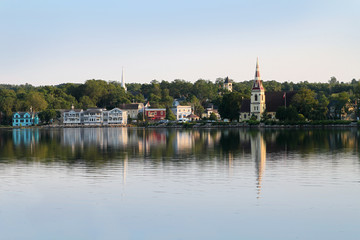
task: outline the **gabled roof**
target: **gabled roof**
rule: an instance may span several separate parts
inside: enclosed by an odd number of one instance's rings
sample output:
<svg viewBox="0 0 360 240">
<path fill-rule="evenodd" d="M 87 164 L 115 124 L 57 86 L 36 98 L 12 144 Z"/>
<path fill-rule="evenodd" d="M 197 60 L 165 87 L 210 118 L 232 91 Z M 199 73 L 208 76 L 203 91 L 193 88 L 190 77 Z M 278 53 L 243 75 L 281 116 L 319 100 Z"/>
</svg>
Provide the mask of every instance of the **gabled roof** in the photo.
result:
<svg viewBox="0 0 360 240">
<path fill-rule="evenodd" d="M 265 92 L 265 96 L 266 108 L 267 112 L 276 112 L 279 107 L 281 106 L 285 106 L 285 97 L 286 99 L 286 107 L 289 107 L 293 98 L 296 93 L 297 92 L 291 91 L 287 92 Z"/>
<path fill-rule="evenodd" d="M 243 99 L 242 102 L 240 110 L 240 112 L 250 112 L 250 99 Z"/>
<path fill-rule="evenodd" d="M 25 114 L 30 114 L 28 115 L 32 116 L 32 113 L 28 112 L 17 112 L 13 113 L 13 118 L 17 113 L 20 117 L 24 117 Z"/>
<path fill-rule="evenodd" d="M 139 107 L 141 108 L 142 106 L 138 106 L 141 104 L 139 103 L 133 103 L 129 104 L 121 104 L 117 107 L 121 109 L 128 110 L 132 109 L 134 110 L 139 109 Z"/>
<path fill-rule="evenodd" d="M 268 112 L 276 112 L 279 107 L 281 106 L 285 106 L 285 96 L 286 98 L 286 107 L 289 107 L 296 92 L 292 91 L 288 91 L 290 92 L 265 92 L 265 96 L 266 110 Z M 241 109 L 240 107 L 240 112 L 250 112 L 250 106 L 251 104 L 250 99 L 244 99 L 242 102 Z"/>
<path fill-rule="evenodd" d="M 200 117 L 194 114 L 191 114 L 186 117 L 188 118 L 198 118 Z"/>
<path fill-rule="evenodd" d="M 90 108 L 85 111 L 84 110 L 85 115 L 87 113 L 99 113 L 103 112 L 103 109 L 99 108 Z"/>
<path fill-rule="evenodd" d="M 63 112 L 68 112 L 72 111 L 77 112 L 81 112 L 84 110 L 82 109 L 69 109 L 71 110 L 66 110 Z"/>
</svg>

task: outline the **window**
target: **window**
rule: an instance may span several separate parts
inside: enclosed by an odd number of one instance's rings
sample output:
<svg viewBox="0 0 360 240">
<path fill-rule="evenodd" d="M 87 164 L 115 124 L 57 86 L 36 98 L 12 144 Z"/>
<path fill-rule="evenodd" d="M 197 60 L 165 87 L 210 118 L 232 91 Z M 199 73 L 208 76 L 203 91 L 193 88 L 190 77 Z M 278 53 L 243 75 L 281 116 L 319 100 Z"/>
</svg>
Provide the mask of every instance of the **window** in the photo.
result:
<svg viewBox="0 0 360 240">
<path fill-rule="evenodd" d="M 258 101 L 258 97 L 256 93 L 255 96 L 255 101 Z"/>
</svg>

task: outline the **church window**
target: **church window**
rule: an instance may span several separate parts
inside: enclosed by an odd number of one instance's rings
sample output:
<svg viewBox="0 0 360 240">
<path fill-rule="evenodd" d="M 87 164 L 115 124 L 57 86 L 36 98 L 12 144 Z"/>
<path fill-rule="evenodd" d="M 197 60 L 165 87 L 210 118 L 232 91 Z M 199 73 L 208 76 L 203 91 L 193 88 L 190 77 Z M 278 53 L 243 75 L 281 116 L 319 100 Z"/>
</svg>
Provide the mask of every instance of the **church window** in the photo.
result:
<svg viewBox="0 0 360 240">
<path fill-rule="evenodd" d="M 256 93 L 255 96 L 255 101 L 258 101 L 258 97 Z"/>
</svg>

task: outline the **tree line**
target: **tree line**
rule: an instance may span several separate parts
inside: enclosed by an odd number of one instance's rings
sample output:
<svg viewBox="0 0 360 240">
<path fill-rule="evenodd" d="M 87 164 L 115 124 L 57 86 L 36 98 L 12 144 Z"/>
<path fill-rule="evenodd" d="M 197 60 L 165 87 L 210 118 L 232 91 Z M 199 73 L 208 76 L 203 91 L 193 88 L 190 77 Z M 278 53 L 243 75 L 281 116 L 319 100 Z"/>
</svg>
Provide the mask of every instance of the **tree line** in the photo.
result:
<svg viewBox="0 0 360 240">
<path fill-rule="evenodd" d="M 154 80 L 149 83 L 126 83 L 127 93 L 121 86 L 119 82 L 90 79 L 83 84 L 67 83 L 54 86 L 40 86 L 36 87 L 28 84 L 22 85 L 0 85 L 0 102 L 1 124 L 10 125 L 13 112 L 21 111 L 29 111 L 30 108 L 39 113 L 42 121 L 46 123 L 50 119 L 56 117 L 56 111 L 62 109 L 70 109 L 73 104 L 75 108 L 86 109 L 90 107 L 98 107 L 111 109 L 123 103 L 142 102 L 149 101 L 152 107 L 170 108 L 175 99 L 182 99 L 181 104 L 191 105 L 196 115 L 200 116 L 210 104 L 217 106 L 222 117 L 237 121 L 242 100 L 250 98 L 253 80 L 238 82 L 233 81 L 233 93 L 223 89 L 224 78 L 218 78 L 214 81 L 200 79 L 194 82 L 178 79 L 169 82 L 164 80 L 160 81 Z M 262 82 L 266 91 L 298 91 L 292 102 L 292 110 L 308 119 L 328 119 L 328 106 L 331 100 L 336 102 L 336 109 L 341 110 L 348 103 L 355 103 L 360 96 L 360 81 L 355 79 L 346 83 L 337 81 L 333 76 L 327 83 L 311 83 L 306 81 L 297 83 L 289 82 L 280 83 L 274 80 Z M 285 116 L 291 115 L 285 112 Z"/>
</svg>

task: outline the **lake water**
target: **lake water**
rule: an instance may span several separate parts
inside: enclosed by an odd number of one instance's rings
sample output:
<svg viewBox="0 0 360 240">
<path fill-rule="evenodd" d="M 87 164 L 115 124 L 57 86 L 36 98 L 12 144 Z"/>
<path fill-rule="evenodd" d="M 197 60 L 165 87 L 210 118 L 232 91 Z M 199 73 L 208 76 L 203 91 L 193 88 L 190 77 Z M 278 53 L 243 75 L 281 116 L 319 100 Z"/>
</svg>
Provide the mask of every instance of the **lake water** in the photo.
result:
<svg viewBox="0 0 360 240">
<path fill-rule="evenodd" d="M 187 239 L 360 239 L 360 166 L 359 139 L 360 133 L 357 129 L 341 130 L 251 130 L 244 129 L 200 130 L 101 128 L 82 129 L 71 128 L 67 129 L 26 129 L 0 130 L 0 239 Z"/>
</svg>

